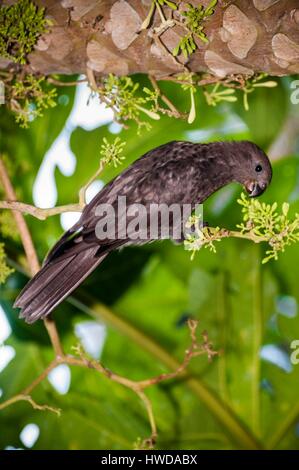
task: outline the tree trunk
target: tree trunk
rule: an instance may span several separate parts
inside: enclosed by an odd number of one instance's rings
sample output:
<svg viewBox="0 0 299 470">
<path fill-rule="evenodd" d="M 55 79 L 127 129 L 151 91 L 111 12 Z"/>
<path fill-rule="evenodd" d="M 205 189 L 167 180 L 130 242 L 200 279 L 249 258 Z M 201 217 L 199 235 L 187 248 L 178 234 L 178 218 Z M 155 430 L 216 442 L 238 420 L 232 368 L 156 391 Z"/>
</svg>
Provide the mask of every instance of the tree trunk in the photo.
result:
<svg viewBox="0 0 299 470">
<path fill-rule="evenodd" d="M 148 14 L 152 0 L 46 0 L 34 2 L 46 8 L 46 13 L 53 23 L 48 33 L 39 38 L 35 51 L 28 56 L 28 70 L 48 75 L 55 73 L 64 74 L 85 73 L 87 67 L 93 69 L 95 73 L 124 75 L 138 73 L 150 73 L 158 78 L 186 70 L 186 66 L 192 72 L 207 72 L 220 77 L 233 74 L 251 74 L 255 72 L 265 72 L 271 75 L 288 75 L 299 71 L 299 0 L 256 0 L 218 1 L 215 11 L 204 23 L 204 30 L 209 40 L 207 44 L 196 38 L 197 49 L 187 61 L 182 54 L 175 58 L 171 52 L 185 32 L 181 26 L 170 27 L 162 32 L 153 29 L 161 24 L 159 13 L 156 8 L 150 28 L 140 31 L 142 23 Z M 179 14 L 165 5 L 163 11 L 166 18 L 175 17 Z M 207 5 L 209 0 L 191 0 L 194 6 L 200 4 Z M 0 58 L 0 67 L 4 68 L 8 65 L 8 61 Z"/>
</svg>

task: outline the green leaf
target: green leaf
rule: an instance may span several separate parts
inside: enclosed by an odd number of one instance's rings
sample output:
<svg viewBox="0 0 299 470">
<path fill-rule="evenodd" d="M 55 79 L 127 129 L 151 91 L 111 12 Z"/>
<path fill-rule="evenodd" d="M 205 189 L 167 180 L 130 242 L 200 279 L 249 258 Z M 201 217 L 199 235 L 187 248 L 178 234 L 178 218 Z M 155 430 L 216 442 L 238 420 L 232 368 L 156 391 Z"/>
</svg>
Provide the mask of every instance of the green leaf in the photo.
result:
<svg viewBox="0 0 299 470">
<path fill-rule="evenodd" d="M 255 88 L 254 92 L 248 94 L 244 94 L 244 102 L 245 112 L 240 101 L 236 111 L 249 128 L 252 135 L 252 139 L 261 147 L 268 148 L 275 139 L 279 133 L 285 120 L 289 106 L 289 94 L 287 89 L 281 85 L 274 88 Z"/>
</svg>

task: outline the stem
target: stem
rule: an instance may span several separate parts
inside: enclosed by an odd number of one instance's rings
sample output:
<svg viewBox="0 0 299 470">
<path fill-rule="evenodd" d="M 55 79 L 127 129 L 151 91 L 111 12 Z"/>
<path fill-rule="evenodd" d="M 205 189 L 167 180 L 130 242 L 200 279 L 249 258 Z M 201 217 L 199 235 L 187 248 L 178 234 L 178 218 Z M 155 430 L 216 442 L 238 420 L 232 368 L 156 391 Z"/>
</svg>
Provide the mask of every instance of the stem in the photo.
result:
<svg viewBox="0 0 299 470">
<path fill-rule="evenodd" d="M 12 212 L 19 230 L 21 239 L 27 259 L 30 271 L 32 276 L 38 272 L 39 268 L 39 262 L 36 253 L 29 230 L 23 215 L 19 212 L 13 210 Z M 0 178 L 3 188 L 8 200 L 12 201 L 16 201 L 16 195 L 13 187 L 11 183 L 6 169 L 2 158 L 0 156 Z"/>
<path fill-rule="evenodd" d="M 66 82 L 61 81 L 53 78 L 52 77 L 48 77 L 47 80 L 48 82 L 57 86 L 66 87 L 64 86 L 69 86 L 71 87 L 76 86 L 81 83 L 87 83 L 87 79 L 80 79 L 76 81 Z"/>
<path fill-rule="evenodd" d="M 49 315 L 43 319 L 46 328 L 52 344 L 56 357 L 59 358 L 64 356 L 64 352 L 63 349 L 58 332 L 56 325 L 51 315 Z"/>
<path fill-rule="evenodd" d="M 81 212 L 84 207 L 86 203 L 86 192 L 88 188 L 94 181 L 102 172 L 105 166 L 105 164 L 102 159 L 100 162 L 100 164 L 98 169 L 96 172 L 82 188 L 80 189 L 79 194 L 79 202 L 78 206 L 81 207 Z"/>
<path fill-rule="evenodd" d="M 222 350 L 218 360 L 219 362 L 219 381 L 222 399 L 223 399 L 225 403 L 229 403 L 230 400 L 227 383 L 226 370 L 227 365 L 226 362 L 226 358 L 227 350 L 226 352 L 227 342 L 227 324 L 229 320 L 229 316 L 227 314 L 227 300 L 226 279 L 225 274 L 222 270 L 219 275 L 218 288 L 218 293 L 217 297 L 218 301 L 218 316 L 220 328 L 221 335 L 220 344 Z"/>
<path fill-rule="evenodd" d="M 143 22 L 140 28 L 140 31 L 147 29 L 150 23 L 156 6 L 154 1 L 153 1 L 150 8 L 149 12 L 147 16 Z"/>
<path fill-rule="evenodd" d="M 32 383 L 24 389 L 21 393 L 21 395 L 29 395 L 43 380 L 47 378 L 48 374 L 57 366 L 63 362 L 62 358 L 55 358 Z"/>
<path fill-rule="evenodd" d="M 156 92 L 158 92 L 159 95 L 161 99 L 167 106 L 176 118 L 182 117 L 182 115 L 175 106 L 170 100 L 169 98 L 162 93 L 157 81 L 154 76 L 150 75 L 149 74 L 149 79 L 152 85 Z"/>
<path fill-rule="evenodd" d="M 32 205 L 16 201 L 0 201 L 0 209 L 7 209 L 17 212 L 28 214 L 40 220 L 45 220 L 46 218 L 67 212 L 82 212 L 86 204 L 85 201 L 85 196 L 86 190 L 94 180 L 102 171 L 105 165 L 101 162 L 98 170 L 88 182 L 85 186 L 80 189 L 79 194 L 79 203 L 60 206 L 52 208 L 38 208 Z M 222 229 L 221 232 L 216 235 L 215 239 L 230 238 L 237 238 L 250 240 L 256 243 L 268 242 L 269 240 L 266 236 L 256 235 L 252 232 L 244 232 L 232 230 Z M 203 240 L 202 245 L 209 243 L 210 240 Z M 208 227 L 212 230 L 213 230 L 213 227 Z M 34 247 L 33 249 L 35 254 Z"/>
<path fill-rule="evenodd" d="M 152 448 L 154 447 L 157 437 L 158 436 L 156 424 L 153 412 L 152 404 L 148 397 L 147 396 L 143 391 L 138 391 L 137 393 L 140 398 L 143 402 L 145 406 L 147 412 L 150 425 L 151 429 L 151 437 L 147 440 L 146 441 L 147 447 Z"/>
<path fill-rule="evenodd" d="M 162 9 L 159 3 L 155 0 L 155 4 L 161 20 L 162 24 L 167 23 L 167 22 Z"/>
<path fill-rule="evenodd" d="M 262 306 L 262 279 L 259 258 L 259 256 L 254 256 L 254 260 L 256 260 L 253 273 L 253 283 L 252 287 L 253 297 L 253 367 L 252 390 L 252 422 L 253 430 L 258 437 L 261 433 L 260 424 L 260 409 L 261 411 L 260 394 L 261 368 L 260 351 L 262 340 L 263 311 Z M 258 250 L 258 255 L 259 255 L 259 248 Z"/>
<path fill-rule="evenodd" d="M 7 407 L 20 401 L 26 401 L 30 403 L 33 408 L 42 411 L 48 410 L 60 415 L 60 409 L 54 408 L 50 406 L 46 405 L 40 405 L 35 402 L 30 395 L 25 395 L 21 393 L 21 394 L 16 395 L 10 399 L 9 399 L 2 403 L 0 403 L 0 410 L 1 410 Z"/>
<path fill-rule="evenodd" d="M 0 209 L 9 209 L 13 211 L 28 214 L 39 219 L 40 220 L 44 220 L 49 217 L 67 212 L 82 212 L 86 204 L 86 192 L 88 188 L 91 184 L 102 172 L 105 166 L 105 164 L 102 159 L 98 169 L 95 173 L 83 187 L 79 191 L 79 202 L 76 204 L 72 204 L 64 205 L 52 208 L 39 208 L 32 205 L 16 201 L 15 199 L 7 201 L 0 201 Z M 5 178 L 6 184 L 10 184 L 9 179 Z M 31 251 L 36 252 L 32 244 Z M 21 217 L 18 214 L 18 217 L 21 221 Z M 13 195 L 10 190 L 9 194 Z M 12 187 L 9 188 L 13 191 Z"/>
<path fill-rule="evenodd" d="M 86 75 L 88 80 L 89 85 L 92 90 L 93 91 L 98 93 L 98 88 L 95 77 L 93 70 L 91 68 L 87 67 L 86 71 Z"/>
<path fill-rule="evenodd" d="M 276 429 L 269 439 L 266 444 L 266 448 L 269 449 L 275 449 L 281 441 L 286 435 L 292 426 L 297 422 L 299 414 L 299 402 L 295 407 L 291 409 L 289 413 L 286 417 L 282 422 L 280 426 Z"/>
<path fill-rule="evenodd" d="M 196 117 L 196 109 L 195 105 L 194 92 L 191 86 L 190 88 L 190 93 L 191 105 L 189 114 L 188 119 L 188 123 L 191 124 L 193 123 Z"/>
<path fill-rule="evenodd" d="M 267 242 L 269 240 L 265 237 L 256 235 L 254 233 L 250 232 L 244 232 L 232 230 L 225 230 L 225 232 L 221 234 L 221 238 L 227 238 L 232 237 L 237 238 L 250 240 L 254 242 L 255 243 Z"/>
</svg>

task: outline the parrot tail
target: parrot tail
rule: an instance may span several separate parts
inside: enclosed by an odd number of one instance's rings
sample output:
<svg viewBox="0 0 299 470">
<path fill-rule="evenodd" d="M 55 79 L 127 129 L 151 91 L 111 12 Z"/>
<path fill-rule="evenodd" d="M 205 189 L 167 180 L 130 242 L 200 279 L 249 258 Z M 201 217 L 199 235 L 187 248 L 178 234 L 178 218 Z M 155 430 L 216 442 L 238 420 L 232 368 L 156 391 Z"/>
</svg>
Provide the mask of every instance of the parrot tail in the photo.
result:
<svg viewBox="0 0 299 470">
<path fill-rule="evenodd" d="M 98 254 L 99 246 L 85 245 L 84 249 L 72 249 L 61 256 L 48 257 L 44 265 L 41 269 L 28 283 L 15 301 L 14 306 L 21 308 L 20 317 L 25 319 L 27 323 L 32 323 L 41 318 L 43 318 L 47 315 L 58 305 L 101 263 L 108 253 Z"/>
</svg>

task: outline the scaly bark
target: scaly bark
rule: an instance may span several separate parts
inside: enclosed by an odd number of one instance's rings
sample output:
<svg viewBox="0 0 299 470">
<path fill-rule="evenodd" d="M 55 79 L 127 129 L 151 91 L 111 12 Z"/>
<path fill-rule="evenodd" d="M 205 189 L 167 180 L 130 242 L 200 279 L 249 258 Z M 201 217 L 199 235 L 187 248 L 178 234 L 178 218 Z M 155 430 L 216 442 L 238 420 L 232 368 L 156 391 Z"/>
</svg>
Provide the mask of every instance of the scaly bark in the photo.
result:
<svg viewBox="0 0 299 470">
<path fill-rule="evenodd" d="M 184 64 L 193 72 L 205 71 L 221 77 L 231 74 L 250 74 L 254 72 L 265 72 L 271 75 L 287 75 L 299 72 L 299 0 L 255 0 L 219 1 L 214 14 L 205 23 L 205 31 L 209 39 L 208 45 L 196 39 L 198 48 L 188 62 L 181 54 L 176 61 L 170 53 L 184 33 L 180 26 L 169 28 L 157 38 L 151 28 L 140 32 L 140 28 L 149 11 L 151 0 L 52 0 L 40 1 L 36 0 L 37 4 L 46 7 L 47 16 L 52 19 L 53 25 L 48 33 L 40 38 L 34 52 L 29 55 L 27 70 L 44 74 L 58 73 L 62 74 L 85 73 L 87 67 L 93 69 L 95 73 L 124 75 L 141 72 L 150 74 L 158 78 L 182 71 Z M 210 0 L 192 0 L 193 5 L 208 4 Z M 160 18 L 156 10 L 153 27 L 160 25 Z M 169 8 L 164 6 L 164 12 L 167 18 L 174 12 Z M 7 67 L 8 61 L 0 58 L 0 69 Z M 13 3 L 7 0 L 4 4 Z"/>
</svg>

